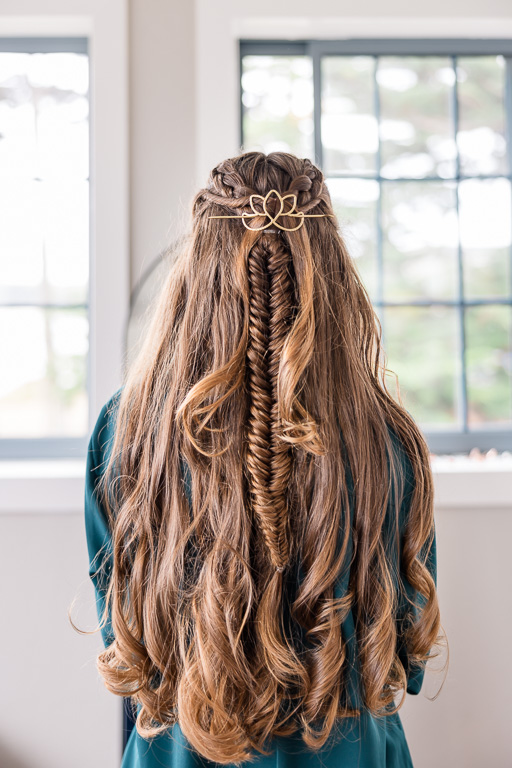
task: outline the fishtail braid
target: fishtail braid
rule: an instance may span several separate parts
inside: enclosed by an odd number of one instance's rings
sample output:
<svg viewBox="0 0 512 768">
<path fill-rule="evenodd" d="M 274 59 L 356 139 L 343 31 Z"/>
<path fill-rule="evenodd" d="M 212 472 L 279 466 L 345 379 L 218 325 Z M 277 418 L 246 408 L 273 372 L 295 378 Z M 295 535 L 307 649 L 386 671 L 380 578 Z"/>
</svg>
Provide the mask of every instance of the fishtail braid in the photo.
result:
<svg viewBox="0 0 512 768">
<path fill-rule="evenodd" d="M 253 510 L 259 525 L 273 565 L 278 570 L 284 570 L 290 555 L 287 489 L 292 460 L 290 446 L 279 438 L 279 418 L 277 396 L 277 379 L 282 348 L 289 328 L 293 303 L 293 283 L 290 271 L 290 253 L 282 239 L 265 234 L 256 241 L 249 254 L 248 264 L 250 307 L 249 315 L 248 376 L 250 399 L 247 462 Z"/>
</svg>

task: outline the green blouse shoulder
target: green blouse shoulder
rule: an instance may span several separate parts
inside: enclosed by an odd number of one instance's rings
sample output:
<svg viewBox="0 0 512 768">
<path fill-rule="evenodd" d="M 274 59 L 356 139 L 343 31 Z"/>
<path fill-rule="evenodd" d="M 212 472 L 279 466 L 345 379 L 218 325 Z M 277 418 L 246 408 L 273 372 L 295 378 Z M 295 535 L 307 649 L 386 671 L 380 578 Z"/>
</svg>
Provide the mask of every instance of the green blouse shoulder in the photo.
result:
<svg viewBox="0 0 512 768">
<path fill-rule="evenodd" d="M 99 481 L 106 467 L 108 459 L 115 426 L 115 413 L 122 387 L 102 406 L 90 437 L 87 450 L 85 477 L 85 530 L 89 561 L 89 576 L 94 586 L 98 618 L 101 620 L 104 613 L 106 594 L 112 569 L 112 540 L 104 507 L 99 495 Z M 105 648 L 115 640 L 109 615 L 100 629 Z"/>
</svg>

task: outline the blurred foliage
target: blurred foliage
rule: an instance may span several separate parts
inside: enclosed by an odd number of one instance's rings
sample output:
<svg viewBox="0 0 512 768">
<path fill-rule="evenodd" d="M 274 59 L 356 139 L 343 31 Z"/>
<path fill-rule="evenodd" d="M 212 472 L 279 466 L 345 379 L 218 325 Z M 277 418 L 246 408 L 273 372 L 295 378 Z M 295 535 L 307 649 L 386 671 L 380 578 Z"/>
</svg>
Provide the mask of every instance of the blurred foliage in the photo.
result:
<svg viewBox="0 0 512 768">
<path fill-rule="evenodd" d="M 511 378 L 512 374 L 512 310 L 511 306 L 484 305 L 465 308 L 466 354 L 469 411 L 468 420 L 471 426 L 479 426 L 488 422 L 504 424 L 512 420 Z"/>
<path fill-rule="evenodd" d="M 378 123 L 374 109 L 374 84 L 375 62 L 372 56 L 323 56 L 321 60 L 322 80 L 321 101 L 322 105 L 321 124 L 323 151 L 323 165 L 326 174 L 374 174 L 377 168 L 378 134 Z"/>
<path fill-rule="evenodd" d="M 312 62 L 307 56 L 248 56 L 243 57 L 242 74 L 242 90 L 244 151 L 285 151 L 293 153 L 300 157 L 314 158 L 313 129 L 313 99 Z"/>
<path fill-rule="evenodd" d="M 398 306 L 385 308 L 383 312 L 384 347 L 388 358 L 387 366 L 397 374 L 403 404 L 421 424 L 433 429 L 444 427 L 460 428 L 459 403 L 460 361 L 458 353 L 458 313 L 454 307 L 437 306 L 427 307 Z"/>
<path fill-rule="evenodd" d="M 455 78 L 450 59 L 446 57 L 410 56 L 383 56 L 378 58 L 377 77 L 380 111 L 381 175 L 389 178 L 406 177 L 421 178 L 427 176 L 453 177 L 455 169 L 456 148 L 455 144 L 452 109 L 452 91 Z"/>
<path fill-rule="evenodd" d="M 464 57 L 457 58 L 458 135 L 457 140 L 459 150 L 461 171 L 462 175 L 507 173 L 511 169 L 507 155 L 505 102 L 506 80 L 505 60 L 503 56 Z"/>
</svg>

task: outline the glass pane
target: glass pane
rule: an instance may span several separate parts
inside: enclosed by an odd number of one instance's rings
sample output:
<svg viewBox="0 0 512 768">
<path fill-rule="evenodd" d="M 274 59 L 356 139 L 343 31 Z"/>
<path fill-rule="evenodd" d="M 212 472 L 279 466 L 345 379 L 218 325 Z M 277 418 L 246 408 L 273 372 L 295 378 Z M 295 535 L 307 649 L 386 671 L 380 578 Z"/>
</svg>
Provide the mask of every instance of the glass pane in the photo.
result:
<svg viewBox="0 0 512 768">
<path fill-rule="evenodd" d="M 64 53 L 36 54 L 31 57 L 29 72 L 30 83 L 37 91 L 36 110 L 37 118 L 38 174 L 40 178 L 70 176 L 84 179 L 89 177 L 88 132 L 88 58 L 84 55 Z"/>
<path fill-rule="evenodd" d="M 421 425 L 423 429 L 435 429 L 460 426 L 459 408 L 460 404 L 459 392 L 461 377 L 458 312 L 456 308 L 439 306 L 425 307 L 402 306 L 398 307 L 385 307 L 384 312 L 384 347 L 387 357 L 387 368 L 397 374 L 403 405 Z M 391 391 L 392 379 L 388 375 L 386 382 Z"/>
<path fill-rule="evenodd" d="M 454 125 L 452 111 L 452 99 L 455 76 L 449 57 L 381 56 L 378 61 L 377 75 L 380 103 L 381 174 L 387 178 L 437 176 L 447 178 L 455 176 L 456 148 L 454 138 Z"/>
<path fill-rule="evenodd" d="M 509 297 L 512 291 L 511 272 L 511 215 L 512 199 L 509 180 L 501 178 L 493 180 L 468 180 L 461 182 L 459 188 L 460 232 L 463 257 L 464 291 L 467 298 Z"/>
<path fill-rule="evenodd" d="M 88 142 L 88 56 L 81 54 L 60 52 L 56 53 L 26 54 L 0 52 L 0 129 L 2 136 L 0 143 L 0 162 L 3 177 L 36 177 L 40 178 L 70 176 L 88 179 L 89 171 Z"/>
<path fill-rule="evenodd" d="M 374 99 L 375 84 L 374 79 L 375 62 L 372 56 L 324 56 L 321 61 L 322 84 L 321 103 L 321 129 L 323 149 L 323 164 L 327 173 L 340 173 L 363 174 L 376 172 L 376 155 L 378 148 L 378 126 L 375 114 Z"/>
<path fill-rule="evenodd" d="M 85 303 L 87 299 L 89 256 L 89 205 L 87 180 L 38 181 L 12 178 L 0 181 L 0 250 L 1 258 L 0 281 L 0 302 L 37 304 L 46 303 Z"/>
<path fill-rule="evenodd" d="M 86 310 L 60 310 L 31 307 L 2 307 L 0 311 L 0 356 L 3 362 L 0 384 L 0 438 L 20 437 L 24 438 L 70 436 L 79 436 L 87 433 L 88 407 L 87 388 L 88 320 Z"/>
<path fill-rule="evenodd" d="M 0 165 L 2 178 L 13 176 L 31 178 L 36 174 L 36 113 L 32 90 L 28 82 L 29 54 L 8 52 L 0 52 Z"/>
<path fill-rule="evenodd" d="M 45 238 L 46 290 L 52 301 L 59 303 L 83 303 L 87 302 L 89 259 L 89 182 L 85 180 L 44 182 Z"/>
<path fill-rule="evenodd" d="M 345 241 L 349 253 L 352 258 L 372 301 L 377 299 L 376 219 L 376 205 L 379 193 L 379 186 L 377 181 L 365 179 L 338 179 L 326 179 L 334 210 L 338 218 L 341 234 Z"/>
<path fill-rule="evenodd" d="M 458 238 L 455 182 L 404 182 L 382 182 L 382 203 L 384 300 L 392 301 L 419 299 L 455 299 L 458 294 Z"/>
<path fill-rule="evenodd" d="M 44 278 L 44 262 L 43 239 L 44 225 L 40 182 L 29 179 L 11 179 L 0 179 L 0 301 L 5 302 L 29 301 L 38 295 Z"/>
<path fill-rule="evenodd" d="M 460 168 L 462 174 L 494 174 L 507 172 L 506 143 L 505 89 L 505 61 L 503 56 L 477 56 L 473 57 L 457 57 L 457 79 L 459 122 L 457 140 L 460 156 Z"/>
<path fill-rule="evenodd" d="M 507 426 L 512 425 L 512 310 L 510 306 L 485 305 L 465 308 L 467 386 L 468 392 L 468 425 L 477 428 L 489 424 Z"/>
<path fill-rule="evenodd" d="M 267 153 L 274 151 L 283 151 L 293 153 L 300 157 L 314 158 L 313 107 L 313 79 L 311 58 L 306 56 L 283 56 L 247 55 L 242 58 L 243 147 L 243 151 L 261 151 Z"/>
</svg>

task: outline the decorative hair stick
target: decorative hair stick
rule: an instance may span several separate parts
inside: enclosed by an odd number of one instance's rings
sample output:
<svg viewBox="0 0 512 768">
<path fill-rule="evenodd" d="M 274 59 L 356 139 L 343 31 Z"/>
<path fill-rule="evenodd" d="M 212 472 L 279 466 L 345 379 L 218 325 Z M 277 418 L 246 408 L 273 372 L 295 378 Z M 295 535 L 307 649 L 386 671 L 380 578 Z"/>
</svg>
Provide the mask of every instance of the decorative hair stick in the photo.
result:
<svg viewBox="0 0 512 768">
<path fill-rule="evenodd" d="M 296 195 L 289 193 L 283 196 L 275 189 L 270 189 L 265 196 L 254 194 L 250 195 L 249 202 L 254 213 L 248 213 L 244 212 L 240 215 L 215 215 L 207 217 L 209 218 L 241 218 L 243 223 L 246 228 L 252 231 L 258 231 L 266 229 L 273 224 L 282 230 L 289 231 L 296 231 L 302 226 L 305 218 L 333 216 L 335 214 L 306 214 L 303 212 L 296 211 L 297 199 Z M 300 222 L 296 227 L 290 228 L 280 225 L 276 220 L 281 216 L 290 216 L 294 218 L 300 218 Z M 280 204 L 279 211 L 273 216 L 267 209 L 267 201 L 271 194 L 275 194 Z M 267 223 L 260 227 L 252 227 L 246 224 L 246 219 L 266 215 L 270 219 Z M 255 209 L 253 199 L 257 198 L 262 201 L 263 212 L 260 212 Z M 289 211 L 284 211 L 285 201 L 288 197 L 293 199 L 293 204 Z"/>
</svg>

